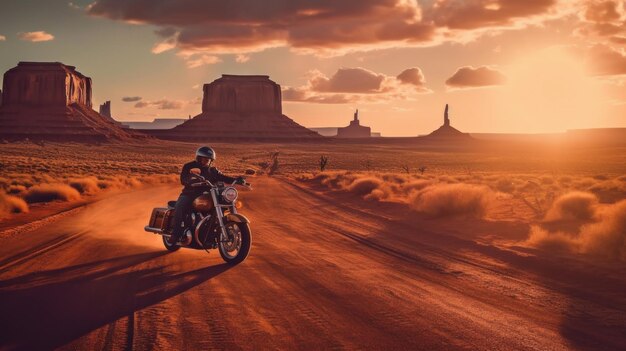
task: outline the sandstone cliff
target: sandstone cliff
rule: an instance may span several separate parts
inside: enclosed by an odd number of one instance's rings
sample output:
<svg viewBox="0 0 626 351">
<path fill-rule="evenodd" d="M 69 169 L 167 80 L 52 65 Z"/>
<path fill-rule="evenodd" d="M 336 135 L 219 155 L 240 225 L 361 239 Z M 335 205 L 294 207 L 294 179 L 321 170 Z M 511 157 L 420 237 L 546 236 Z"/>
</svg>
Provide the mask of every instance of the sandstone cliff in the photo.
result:
<svg viewBox="0 0 626 351">
<path fill-rule="evenodd" d="M 266 76 L 254 75 L 250 76 L 224 75 L 210 84 L 205 84 L 202 108 L 202 113 L 174 128 L 169 130 L 141 130 L 161 138 L 177 140 L 254 139 L 291 139 L 298 140 L 322 137 L 318 134 L 298 124 L 282 113 L 281 87 Z"/>
<path fill-rule="evenodd" d="M 3 101 L 0 107 L 0 136 L 7 139 L 40 139 L 66 141 L 100 141 L 114 139 L 125 139 L 139 136 L 139 134 L 125 130 L 112 119 L 104 117 L 92 109 L 92 81 L 74 68 L 57 62 L 21 62 L 4 74 L 3 88 Z"/>
</svg>

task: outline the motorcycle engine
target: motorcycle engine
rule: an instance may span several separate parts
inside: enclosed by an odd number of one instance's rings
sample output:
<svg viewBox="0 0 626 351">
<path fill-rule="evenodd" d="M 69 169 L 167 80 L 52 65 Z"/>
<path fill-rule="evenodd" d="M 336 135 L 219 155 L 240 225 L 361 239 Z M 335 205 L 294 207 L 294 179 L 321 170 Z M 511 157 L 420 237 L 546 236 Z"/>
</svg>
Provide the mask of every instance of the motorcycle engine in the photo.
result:
<svg viewBox="0 0 626 351">
<path fill-rule="evenodd" d="M 180 239 L 180 243 L 185 246 L 186 246 L 190 245 L 193 239 L 193 234 L 191 230 L 190 229 L 186 229 L 182 237 Z"/>
</svg>

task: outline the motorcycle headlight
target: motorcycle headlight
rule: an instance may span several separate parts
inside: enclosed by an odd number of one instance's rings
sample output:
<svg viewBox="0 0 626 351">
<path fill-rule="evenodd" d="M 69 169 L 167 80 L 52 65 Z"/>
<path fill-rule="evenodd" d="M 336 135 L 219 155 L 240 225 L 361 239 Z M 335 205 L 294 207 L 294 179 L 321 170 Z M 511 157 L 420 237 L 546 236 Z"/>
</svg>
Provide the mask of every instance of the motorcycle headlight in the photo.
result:
<svg viewBox="0 0 626 351">
<path fill-rule="evenodd" d="M 228 187 L 223 190 L 222 194 L 221 194 L 224 200 L 230 203 L 234 202 L 237 198 L 238 194 L 237 190 L 233 187 Z"/>
</svg>

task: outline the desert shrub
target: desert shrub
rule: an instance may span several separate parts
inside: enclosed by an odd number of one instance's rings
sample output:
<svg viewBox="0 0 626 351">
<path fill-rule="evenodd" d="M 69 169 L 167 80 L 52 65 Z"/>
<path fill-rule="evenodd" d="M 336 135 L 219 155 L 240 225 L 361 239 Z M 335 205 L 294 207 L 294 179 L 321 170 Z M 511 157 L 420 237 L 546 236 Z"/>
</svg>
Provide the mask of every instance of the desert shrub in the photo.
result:
<svg viewBox="0 0 626 351">
<path fill-rule="evenodd" d="M 13 213 L 23 213 L 28 212 L 29 208 L 27 203 L 22 199 L 18 197 L 9 195 L 3 192 L 0 192 L 0 218 L 5 218 L 9 215 Z"/>
<path fill-rule="evenodd" d="M 588 220 L 592 219 L 594 215 L 599 202 L 598 198 L 594 194 L 585 192 L 573 191 L 563 195 L 556 199 L 546 214 L 545 219 L 548 221 L 571 220 Z"/>
<path fill-rule="evenodd" d="M 24 194 L 24 198 L 28 203 L 47 202 L 55 200 L 71 201 L 80 199 L 80 193 L 75 189 L 65 184 L 60 184 L 42 184 L 36 185 L 28 189 Z"/>
<path fill-rule="evenodd" d="M 597 180 L 608 180 L 609 178 L 608 176 L 600 174 L 601 175 L 594 175 L 593 178 Z"/>
<path fill-rule="evenodd" d="M 573 180 L 571 184 L 571 187 L 578 190 L 586 190 L 597 182 L 595 180 L 591 178 L 586 177 L 585 178 L 581 178 Z"/>
<path fill-rule="evenodd" d="M 421 190 L 433 184 L 433 182 L 432 181 L 420 179 L 421 180 L 416 180 L 408 182 L 404 184 L 402 184 L 401 189 L 404 194 L 408 194 L 412 192 L 412 191 L 416 191 Z"/>
<path fill-rule="evenodd" d="M 596 222 L 584 225 L 581 229 L 580 238 L 581 248 L 582 252 L 589 253 L 615 259 L 626 260 L 626 199 L 606 207 L 598 213 L 600 220 Z"/>
<path fill-rule="evenodd" d="M 369 200 L 374 200 L 379 201 L 387 199 L 391 196 L 391 192 L 380 189 L 376 188 L 378 189 L 373 189 L 370 193 L 364 196 L 364 199 Z"/>
<path fill-rule="evenodd" d="M 531 180 L 530 180 L 525 183 L 517 188 L 517 191 L 520 192 L 535 192 L 541 190 L 541 186 L 537 183 Z"/>
<path fill-rule="evenodd" d="M 481 218 L 487 214 L 488 210 L 494 199 L 494 194 L 488 187 L 465 184 L 437 184 L 413 193 L 409 196 L 409 205 L 418 212 L 422 212 L 436 217 L 451 216 L 467 216 Z"/>
<path fill-rule="evenodd" d="M 570 234 L 561 231 L 553 232 L 552 233 L 547 230 L 536 225 L 532 225 L 530 230 L 527 244 L 539 248 L 555 252 L 566 252 L 574 250 L 575 244 Z"/>
<path fill-rule="evenodd" d="M 454 177 L 446 176 L 448 175 L 443 175 L 438 178 L 439 182 L 452 183 L 457 183 L 457 181 Z"/>
<path fill-rule="evenodd" d="M 502 192 L 509 193 L 513 192 L 515 189 L 515 187 L 513 183 L 510 179 L 505 178 L 501 178 L 496 181 L 494 185 L 495 189 Z"/>
<path fill-rule="evenodd" d="M 100 189 L 98 185 L 98 179 L 95 177 L 84 177 L 86 178 L 70 179 L 69 184 L 72 188 L 76 189 L 79 193 L 84 194 L 84 193 L 89 194 L 93 194 L 99 191 Z"/>
<path fill-rule="evenodd" d="M 595 207 L 595 212 L 593 216 L 596 220 L 584 224 L 578 228 L 569 231 L 559 230 L 552 232 L 546 229 L 536 226 L 532 226 L 527 243 L 532 246 L 555 251 L 567 251 L 590 254 L 596 256 L 606 259 L 613 259 L 626 261 L 626 200 L 622 200 L 614 204 L 607 205 L 603 207 Z"/>
<path fill-rule="evenodd" d="M 373 177 L 367 177 L 359 178 L 355 180 L 346 189 L 351 192 L 362 196 L 370 194 L 373 190 L 379 187 L 383 184 L 383 180 L 372 176 Z"/>
<path fill-rule="evenodd" d="M 405 175 L 393 173 L 384 173 L 379 176 L 381 177 L 383 181 L 401 184 L 406 182 L 407 180 L 407 176 Z"/>
<path fill-rule="evenodd" d="M 612 180 L 607 180 L 598 182 L 590 186 L 587 190 L 596 194 L 607 193 L 626 193 L 626 182 L 622 182 L 617 180 L 610 179 Z"/>
<path fill-rule="evenodd" d="M 14 195 L 18 195 L 22 193 L 27 189 L 25 186 L 21 185 L 9 185 L 7 189 L 7 193 L 10 194 Z"/>
</svg>

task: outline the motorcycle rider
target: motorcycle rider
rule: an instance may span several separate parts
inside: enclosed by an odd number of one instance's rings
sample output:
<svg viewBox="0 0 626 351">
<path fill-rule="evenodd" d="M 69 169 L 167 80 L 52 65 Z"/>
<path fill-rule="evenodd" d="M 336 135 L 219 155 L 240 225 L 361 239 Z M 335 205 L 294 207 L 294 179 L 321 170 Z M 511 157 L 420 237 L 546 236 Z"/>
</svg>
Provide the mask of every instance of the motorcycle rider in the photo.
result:
<svg viewBox="0 0 626 351">
<path fill-rule="evenodd" d="M 202 146 L 196 150 L 196 159 L 183 165 L 180 177 L 180 182 L 184 187 L 175 205 L 174 224 L 174 230 L 168 241 L 172 245 L 178 242 L 184 231 L 183 222 L 185 218 L 190 211 L 193 200 L 199 196 L 206 189 L 202 187 L 191 187 L 198 179 L 192 171 L 194 169 L 200 169 L 200 175 L 214 184 L 219 181 L 227 183 L 231 183 L 235 181 L 240 184 L 245 183 L 245 178 L 241 177 L 236 178 L 227 176 L 222 173 L 215 167 L 210 166 L 216 158 L 216 154 L 214 150 L 207 146 Z"/>
</svg>

